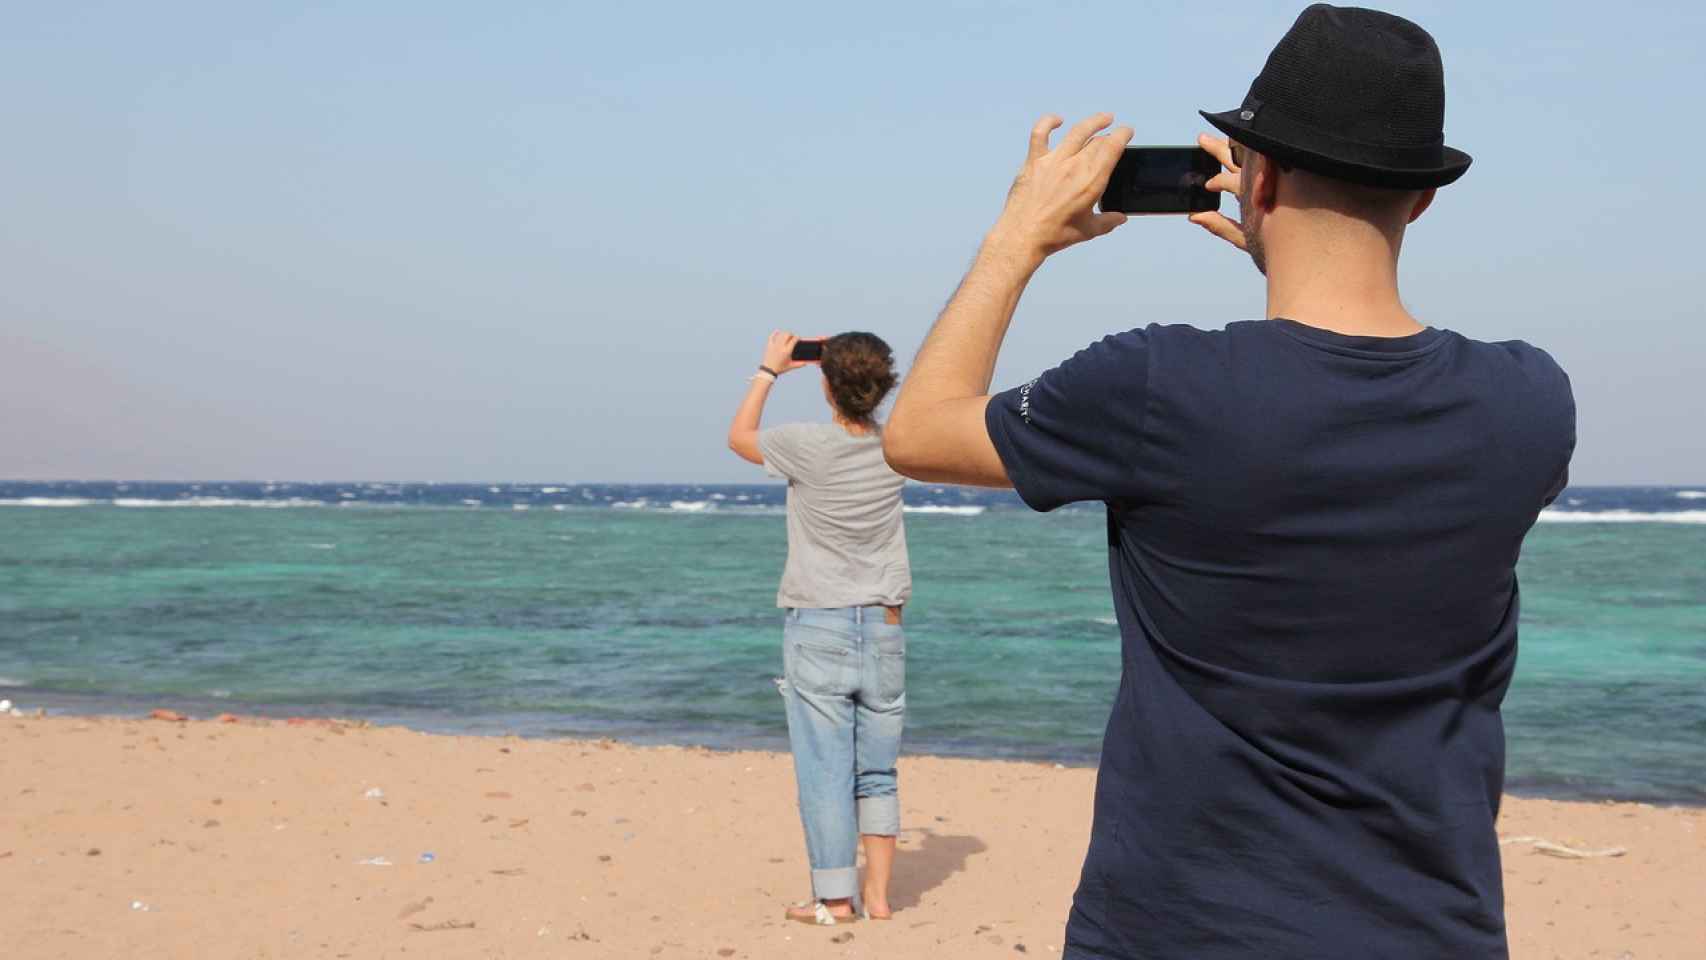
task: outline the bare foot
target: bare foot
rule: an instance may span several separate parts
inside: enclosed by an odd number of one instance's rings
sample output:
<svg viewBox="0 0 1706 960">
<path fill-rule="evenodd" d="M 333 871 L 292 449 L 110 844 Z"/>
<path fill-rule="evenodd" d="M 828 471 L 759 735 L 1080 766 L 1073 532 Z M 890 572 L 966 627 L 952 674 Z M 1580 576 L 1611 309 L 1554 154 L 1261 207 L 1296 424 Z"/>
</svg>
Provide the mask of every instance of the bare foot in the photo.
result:
<svg viewBox="0 0 1706 960">
<path fill-rule="evenodd" d="M 887 900 L 886 893 L 878 895 L 867 890 L 862 893 L 862 900 L 865 912 L 868 917 L 875 920 L 887 920 L 892 918 L 892 910 Z"/>
</svg>

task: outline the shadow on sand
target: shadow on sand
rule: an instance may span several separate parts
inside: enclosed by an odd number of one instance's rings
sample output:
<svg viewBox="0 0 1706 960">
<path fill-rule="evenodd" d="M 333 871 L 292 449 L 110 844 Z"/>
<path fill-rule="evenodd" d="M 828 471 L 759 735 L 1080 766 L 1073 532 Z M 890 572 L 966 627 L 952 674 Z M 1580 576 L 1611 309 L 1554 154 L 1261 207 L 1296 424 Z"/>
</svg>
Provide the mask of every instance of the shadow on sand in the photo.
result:
<svg viewBox="0 0 1706 960">
<path fill-rule="evenodd" d="M 923 894 L 944 883 L 948 878 L 964 869 L 970 857 L 987 850 L 987 845 L 976 836 L 942 835 L 926 829 L 913 831 L 906 831 L 908 840 L 918 840 L 918 846 L 905 845 L 898 848 L 890 892 L 890 904 L 893 909 L 899 910 L 917 907 Z"/>
</svg>

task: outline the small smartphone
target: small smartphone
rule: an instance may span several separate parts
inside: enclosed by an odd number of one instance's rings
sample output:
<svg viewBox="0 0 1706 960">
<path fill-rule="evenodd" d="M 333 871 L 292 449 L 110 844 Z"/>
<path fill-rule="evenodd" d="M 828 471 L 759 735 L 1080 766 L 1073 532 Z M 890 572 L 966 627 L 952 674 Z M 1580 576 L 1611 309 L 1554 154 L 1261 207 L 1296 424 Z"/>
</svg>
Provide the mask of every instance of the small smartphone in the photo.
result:
<svg viewBox="0 0 1706 960">
<path fill-rule="evenodd" d="M 1143 146 L 1125 148 L 1114 169 L 1098 205 L 1102 211 L 1138 214 L 1184 214 L 1219 210 L 1220 193 L 1206 189 L 1206 182 L 1220 172 L 1221 166 L 1214 157 L 1198 146 Z"/>
<path fill-rule="evenodd" d="M 823 340 L 799 340 L 794 348 L 791 356 L 793 360 L 807 362 L 821 362 Z"/>
</svg>

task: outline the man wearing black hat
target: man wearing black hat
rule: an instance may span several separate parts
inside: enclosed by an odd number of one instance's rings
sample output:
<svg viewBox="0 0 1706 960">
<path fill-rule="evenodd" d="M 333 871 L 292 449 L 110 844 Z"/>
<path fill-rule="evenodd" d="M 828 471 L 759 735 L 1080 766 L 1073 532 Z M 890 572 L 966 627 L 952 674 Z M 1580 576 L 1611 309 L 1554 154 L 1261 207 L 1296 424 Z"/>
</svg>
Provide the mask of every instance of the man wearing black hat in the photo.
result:
<svg viewBox="0 0 1706 960">
<path fill-rule="evenodd" d="M 1239 223 L 1211 213 L 1192 220 L 1248 251 L 1267 278 L 1267 318 L 1211 331 L 1159 324 L 1106 337 L 1020 389 L 987 395 L 997 352 L 1027 281 L 1049 254 L 1118 228 L 1125 216 L 1093 209 L 1130 131 L 1091 116 L 1050 147 L 1057 117 L 1040 120 L 1002 214 L 919 354 L 884 434 L 894 468 L 917 479 L 1007 486 L 1040 511 L 1078 500 L 1106 503 L 1111 583 L 1122 636 L 1122 676 L 1104 741 L 1090 846 L 1066 931 L 1067 958 L 1503 957 L 1507 954 L 1496 821 L 1505 761 L 1500 706 L 1516 660 L 1517 558 L 1525 533 L 1564 485 L 1575 436 L 1569 380 L 1547 354 L 1522 342 L 1483 343 L 1417 321 L 1399 299 L 1396 264 L 1406 228 L 1471 161 L 1443 143 L 1443 70 L 1433 39 L 1416 24 L 1378 12 L 1317 5 L 1306 10 L 1272 53 L 1239 110 L 1204 116 L 1231 139 L 1203 138 L 1227 169 L 1210 184 L 1239 198 Z"/>
</svg>

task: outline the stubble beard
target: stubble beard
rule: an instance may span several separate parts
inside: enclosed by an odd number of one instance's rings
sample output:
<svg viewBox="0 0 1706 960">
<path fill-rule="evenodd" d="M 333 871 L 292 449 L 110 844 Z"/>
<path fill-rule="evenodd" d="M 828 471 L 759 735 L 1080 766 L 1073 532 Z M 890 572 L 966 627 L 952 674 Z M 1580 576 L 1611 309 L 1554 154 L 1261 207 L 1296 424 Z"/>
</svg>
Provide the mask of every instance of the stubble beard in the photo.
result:
<svg viewBox="0 0 1706 960">
<path fill-rule="evenodd" d="M 1259 228 L 1251 225 L 1241 224 L 1247 252 L 1259 273 L 1265 277 L 1267 273 L 1267 260 L 1264 246 L 1261 239 Z"/>
<path fill-rule="evenodd" d="M 1246 250 L 1259 273 L 1265 277 L 1267 273 L 1267 260 L 1260 233 L 1260 229 L 1253 211 L 1253 205 L 1241 190 L 1237 198 L 1240 206 L 1240 216 L 1239 227 L 1245 243 Z"/>
</svg>

